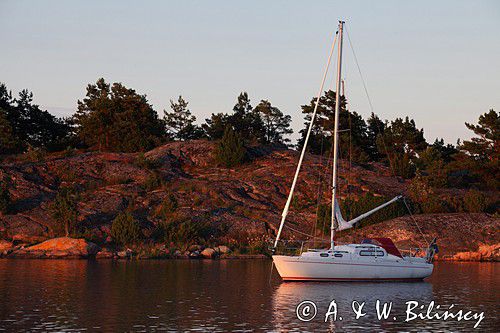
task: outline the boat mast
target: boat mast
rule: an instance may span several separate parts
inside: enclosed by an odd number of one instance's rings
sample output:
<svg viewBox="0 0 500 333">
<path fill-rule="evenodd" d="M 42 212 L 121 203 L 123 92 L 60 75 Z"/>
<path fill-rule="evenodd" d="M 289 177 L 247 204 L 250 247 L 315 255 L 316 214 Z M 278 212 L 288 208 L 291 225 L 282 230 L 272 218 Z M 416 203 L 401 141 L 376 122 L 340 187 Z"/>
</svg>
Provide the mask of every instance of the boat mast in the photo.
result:
<svg viewBox="0 0 500 333">
<path fill-rule="evenodd" d="M 275 249 L 279 241 L 282 230 L 286 219 L 293 195 L 304 156 L 306 151 L 309 138 L 312 130 L 318 107 L 321 96 L 323 92 L 323 89 L 328 72 L 334 50 L 335 45 L 337 40 L 338 32 L 337 32 L 332 43 L 331 47 L 323 75 L 320 86 L 317 96 L 316 101 L 309 125 L 296 170 L 290 191 L 288 197 L 287 201 L 283 209 L 281 221 L 277 235 L 274 244 L 273 248 Z"/>
<path fill-rule="evenodd" d="M 336 193 L 338 161 L 338 131 L 340 108 L 341 73 L 342 53 L 343 33 L 343 29 L 344 21 L 339 21 L 338 36 L 338 51 L 337 74 L 336 89 L 335 112 L 334 137 L 333 171 L 332 184 L 331 220 L 331 250 L 335 249 L 334 248 L 335 220 L 335 205 Z"/>
</svg>

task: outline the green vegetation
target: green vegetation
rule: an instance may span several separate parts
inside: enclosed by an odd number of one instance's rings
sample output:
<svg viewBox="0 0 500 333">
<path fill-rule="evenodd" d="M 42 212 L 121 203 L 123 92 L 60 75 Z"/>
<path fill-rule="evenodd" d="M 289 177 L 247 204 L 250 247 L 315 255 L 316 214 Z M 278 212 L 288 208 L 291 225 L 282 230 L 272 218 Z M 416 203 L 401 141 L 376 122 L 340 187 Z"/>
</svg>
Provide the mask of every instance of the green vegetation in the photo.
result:
<svg viewBox="0 0 500 333">
<path fill-rule="evenodd" d="M 246 154 L 246 150 L 243 143 L 241 136 L 230 127 L 227 127 L 225 131 L 222 139 L 218 145 L 216 151 L 216 159 L 219 164 L 223 166 L 228 168 L 233 167 L 242 163 L 244 159 Z"/>
<path fill-rule="evenodd" d="M 172 112 L 168 112 L 164 110 L 164 120 L 166 128 L 166 134 L 170 139 L 182 141 L 203 138 L 204 133 L 201 127 L 195 125 L 196 117 L 192 115 L 188 107 L 188 102 L 183 99 L 181 95 L 176 102 L 170 100 Z"/>
<path fill-rule="evenodd" d="M 7 214 L 10 212 L 11 200 L 11 196 L 9 190 L 9 180 L 5 177 L 0 183 L 0 213 L 3 214 Z"/>
<path fill-rule="evenodd" d="M 464 197 L 464 207 L 467 212 L 476 213 L 485 211 L 487 207 L 487 201 L 485 195 L 480 192 L 476 190 L 469 190 Z"/>
<path fill-rule="evenodd" d="M 113 221 L 111 227 L 111 236 L 116 243 L 122 245 L 130 245 L 135 243 L 140 240 L 141 236 L 141 229 L 139 223 L 128 210 L 123 212 L 119 213 Z"/>
<path fill-rule="evenodd" d="M 152 170 L 156 169 L 161 166 L 159 161 L 158 161 L 146 158 L 144 152 L 140 152 L 136 158 L 134 162 L 135 165 L 141 168 L 144 168 Z"/>
<path fill-rule="evenodd" d="M 70 126 L 65 120 L 55 117 L 48 112 L 40 109 L 39 106 L 33 103 L 33 94 L 27 90 L 23 90 L 19 93 L 17 98 L 13 98 L 11 93 L 8 89 L 5 84 L 0 83 L 0 154 L 7 153 L 20 153 L 26 151 L 28 147 L 37 148 L 44 148 L 50 150 L 59 150 L 66 146 L 70 132 Z"/>
<path fill-rule="evenodd" d="M 78 193 L 72 188 L 64 187 L 59 190 L 54 200 L 49 207 L 49 211 L 53 219 L 55 219 L 61 227 L 61 229 L 56 231 L 60 233 L 64 229 L 64 235 L 67 237 L 74 233 L 77 221 L 78 215 L 77 203 L 78 201 Z"/>
<path fill-rule="evenodd" d="M 84 144 L 102 151 L 118 151 L 131 152 L 148 150 L 159 144 L 164 136 L 164 130 L 162 122 L 147 100 L 145 95 L 139 95 L 135 90 L 127 88 L 120 83 L 107 84 L 101 77 L 95 84 L 88 84 L 86 96 L 82 101 L 78 100 L 78 110 L 73 118 L 77 134 Z"/>
<path fill-rule="evenodd" d="M 186 218 L 170 221 L 164 221 L 159 224 L 157 238 L 168 244 L 187 247 L 192 244 L 205 244 L 211 240 L 223 235 L 228 231 L 223 228 L 214 226 L 208 219 L 202 217 L 201 219 L 192 219 Z"/>
<path fill-rule="evenodd" d="M 206 137 L 212 140 L 218 140 L 223 138 L 226 129 L 230 127 L 241 136 L 241 138 L 245 144 L 284 144 L 290 140 L 284 137 L 293 131 L 290 129 L 291 117 L 282 113 L 277 107 L 271 105 L 269 101 L 263 100 L 254 108 L 250 105 L 250 100 L 246 92 L 242 92 L 238 97 L 237 102 L 233 108 L 233 114 L 228 114 L 220 113 L 216 114 L 212 114 L 211 118 L 206 119 L 206 123 L 202 125 Z"/>
<path fill-rule="evenodd" d="M 103 78 L 87 86 L 84 98 L 78 101 L 78 111 L 68 119 L 56 118 L 36 105 L 31 92 L 23 90 L 14 98 L 4 83 L 0 85 L 0 155 L 20 154 L 18 161 L 43 161 L 49 151 L 62 151 L 62 156 L 73 156 L 76 148 L 126 152 L 141 152 L 133 163 L 153 171 L 143 184 L 148 191 L 161 187 L 163 183 L 158 171 L 159 162 L 147 159 L 142 152 L 171 140 L 186 140 L 202 138 L 218 141 L 215 156 L 220 165 L 229 168 L 239 165 L 247 158 L 247 147 L 262 144 L 289 144 L 291 119 L 269 101 L 261 100 L 254 108 L 247 93 L 241 91 L 231 111 L 214 114 L 201 125 L 197 125 L 188 103 L 182 96 L 170 101 L 170 109 L 160 118 L 145 96 L 119 83 L 108 84 Z M 370 166 L 375 162 L 385 164 L 393 174 L 409 180 L 410 197 L 416 212 L 494 212 L 498 210 L 498 202 L 491 202 L 484 190 L 498 191 L 500 187 L 499 143 L 500 139 L 500 114 L 492 109 L 478 117 L 477 123 L 464 125 L 473 132 L 473 139 L 446 145 L 443 139 L 437 139 L 431 144 L 424 139 L 424 131 L 408 116 L 385 121 L 372 113 L 366 121 L 355 111 L 350 109 L 347 99 L 342 95 L 340 109 L 340 154 L 342 158 L 350 158 L 354 163 Z M 331 156 L 333 123 L 335 112 L 335 91 L 328 90 L 320 98 L 317 117 L 310 137 L 309 152 Z M 76 195 L 61 190 L 54 203 L 54 213 L 69 234 L 74 219 L 72 201 Z M 369 209 L 384 199 L 366 195 L 353 202 L 340 202 L 347 209 L 346 216 L 354 216 Z M 310 99 L 309 103 L 301 106 L 305 121 L 297 147 L 302 146 L 316 99 Z M 4 212 L 10 204 L 10 195 L 4 184 L 0 192 L 0 207 Z M 456 188 L 466 194 L 463 198 L 444 194 L 439 188 Z M 69 169 L 59 176 L 61 180 L 72 182 L 77 179 L 77 174 Z M 329 217 L 329 209 L 319 207 L 318 216 L 321 226 Z M 173 213 L 172 203 L 161 203 L 166 206 L 160 210 L 162 218 Z M 129 178 L 117 177 L 108 180 L 108 184 L 120 184 L 132 182 Z M 398 216 L 397 208 L 383 209 L 388 218 Z M 305 207 L 310 203 L 293 201 L 294 207 Z M 382 218 L 377 213 L 366 224 Z M 202 198 L 193 196 L 194 201 L 201 204 Z"/>
<path fill-rule="evenodd" d="M 169 193 L 162 202 L 157 209 L 156 214 L 157 217 L 163 220 L 166 220 L 177 210 L 178 206 L 178 202 L 175 196 L 171 193 Z"/>
<path fill-rule="evenodd" d="M 147 191 L 151 191 L 160 188 L 163 184 L 163 180 L 161 176 L 158 172 L 152 172 L 146 179 L 144 186 L 145 190 Z"/>
</svg>

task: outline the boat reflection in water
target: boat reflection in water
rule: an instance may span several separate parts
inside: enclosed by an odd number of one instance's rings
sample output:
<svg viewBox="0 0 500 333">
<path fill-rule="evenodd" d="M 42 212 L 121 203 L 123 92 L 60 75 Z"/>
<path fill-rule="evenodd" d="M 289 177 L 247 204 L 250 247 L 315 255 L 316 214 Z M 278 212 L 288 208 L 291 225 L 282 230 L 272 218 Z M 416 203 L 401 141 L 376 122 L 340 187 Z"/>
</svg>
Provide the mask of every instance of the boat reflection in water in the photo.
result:
<svg viewBox="0 0 500 333">
<path fill-rule="evenodd" d="M 275 328 L 278 331 L 298 330 L 303 331 L 338 331 L 351 330 L 355 331 L 362 330 L 373 331 L 389 329 L 402 329 L 409 330 L 417 324 L 420 331 L 427 325 L 417 320 L 405 323 L 406 313 L 406 301 L 415 300 L 422 304 L 431 303 L 433 296 L 432 284 L 427 282 L 407 283 L 358 283 L 340 282 L 336 283 L 308 282 L 289 282 L 283 283 L 275 290 L 273 297 L 273 309 Z M 316 305 L 317 313 L 313 320 L 307 321 L 302 321 L 297 318 L 296 310 L 298 305 L 304 301 L 311 301 Z M 392 302 L 392 310 L 388 320 L 378 320 L 377 316 L 376 305 L 378 299 L 383 307 L 384 302 Z M 356 320 L 356 316 L 351 306 L 354 301 L 365 304 L 362 309 L 366 315 Z M 332 314 L 325 323 L 325 316 L 333 299 L 337 305 L 337 321 L 333 320 Z M 303 319 L 310 319 L 306 315 Z"/>
</svg>

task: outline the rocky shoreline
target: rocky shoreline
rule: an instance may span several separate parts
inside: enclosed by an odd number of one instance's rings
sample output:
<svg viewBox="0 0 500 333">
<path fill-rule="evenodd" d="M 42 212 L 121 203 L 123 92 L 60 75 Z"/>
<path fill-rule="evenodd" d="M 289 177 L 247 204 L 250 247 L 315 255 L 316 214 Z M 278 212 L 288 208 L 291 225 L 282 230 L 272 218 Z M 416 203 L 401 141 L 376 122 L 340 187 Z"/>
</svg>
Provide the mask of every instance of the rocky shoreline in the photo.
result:
<svg viewBox="0 0 500 333">
<path fill-rule="evenodd" d="M 199 245 L 193 245 L 184 251 L 168 249 L 166 246 L 162 245 L 146 248 L 142 247 L 121 249 L 113 249 L 101 247 L 84 239 L 78 239 L 66 237 L 61 237 L 48 240 L 38 244 L 30 246 L 23 244 L 14 245 L 14 243 L 4 240 L 0 240 L 0 258 L 23 259 L 133 259 L 261 259 L 269 257 L 264 254 L 247 254 L 235 253 L 228 247 L 224 245 L 217 246 L 212 248 Z"/>
<path fill-rule="evenodd" d="M 211 247 L 206 247 L 199 245 L 193 245 L 184 251 L 168 249 L 165 245 L 155 246 L 147 249 L 141 248 L 112 249 L 99 246 L 84 239 L 78 239 L 66 237 L 61 237 L 48 240 L 38 244 L 30 246 L 16 244 L 0 239 L 0 258 L 13 259 L 90 259 L 133 260 L 158 259 L 265 259 L 270 257 L 266 254 L 244 254 L 232 252 L 229 247 L 222 245 Z M 462 261 L 485 262 L 500 262 L 500 244 L 487 246 L 480 246 L 477 251 L 470 251 L 460 252 L 453 255 L 436 256 L 435 261 Z"/>
</svg>

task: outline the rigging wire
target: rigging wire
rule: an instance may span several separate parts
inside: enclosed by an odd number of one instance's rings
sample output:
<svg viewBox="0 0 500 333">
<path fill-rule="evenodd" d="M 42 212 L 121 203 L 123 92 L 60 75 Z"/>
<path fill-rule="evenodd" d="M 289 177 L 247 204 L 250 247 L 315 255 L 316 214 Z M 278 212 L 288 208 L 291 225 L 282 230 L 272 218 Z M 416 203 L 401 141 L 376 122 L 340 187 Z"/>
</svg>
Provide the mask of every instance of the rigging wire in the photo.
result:
<svg viewBox="0 0 500 333">
<path fill-rule="evenodd" d="M 355 63 L 357 67 L 363 86 L 370 108 L 371 112 L 375 114 L 372 102 L 370 97 L 368 91 L 357 57 L 352 43 L 348 29 L 345 29 L 348 39 L 348 43 L 352 52 Z M 403 195 L 403 201 L 406 208 L 412 221 L 413 221 L 425 242 L 429 245 L 430 244 L 424 235 L 412 213 L 409 206 L 406 201 L 405 197 Z M 396 177 L 396 175 L 393 164 L 390 157 L 384 138 L 382 136 L 382 143 L 384 147 L 385 152 L 389 161 L 389 163 L 393 176 Z M 380 128 L 379 124 L 377 124 L 379 128 L 379 133 L 382 134 L 382 130 Z"/>
<path fill-rule="evenodd" d="M 417 228 L 425 242 L 428 244 L 429 247 L 430 243 L 426 238 L 424 234 L 416 221 L 412 213 L 411 212 L 410 208 L 407 202 L 405 197 L 403 195 L 403 201 L 408 211 L 411 218 L 414 222 L 417 227 Z"/>
<path fill-rule="evenodd" d="M 362 82 L 365 94 L 367 98 L 370 109 L 373 114 L 375 114 L 374 109 L 372 102 L 372 101 L 368 92 L 367 86 L 363 75 L 353 46 L 348 29 L 345 29 L 347 37 L 348 37 L 348 43 L 352 52 L 355 63 Z M 393 176 L 396 177 L 396 175 L 395 170 L 384 139 L 382 138 L 382 142 L 384 149 L 384 150 L 389 161 L 389 165 L 391 169 Z M 378 123 L 377 122 L 377 126 L 380 134 L 383 132 Z"/>
<path fill-rule="evenodd" d="M 285 228 L 292 230 L 292 231 L 302 235 L 310 238 L 314 238 L 314 236 L 300 231 L 296 229 L 291 227 L 288 225 L 284 225 Z M 331 240 L 320 237 L 315 237 L 318 239 L 327 242 L 331 242 L 329 241 Z"/>
</svg>

